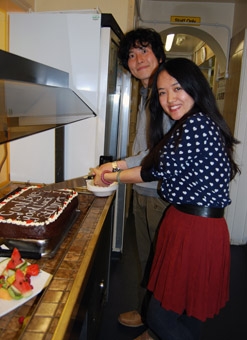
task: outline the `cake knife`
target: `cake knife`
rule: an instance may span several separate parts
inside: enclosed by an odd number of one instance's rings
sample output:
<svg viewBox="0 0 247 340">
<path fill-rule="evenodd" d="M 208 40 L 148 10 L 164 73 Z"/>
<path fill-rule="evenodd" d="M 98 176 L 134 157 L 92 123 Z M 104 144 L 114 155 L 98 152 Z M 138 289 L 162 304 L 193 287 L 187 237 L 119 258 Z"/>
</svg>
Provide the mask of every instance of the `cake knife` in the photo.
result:
<svg viewBox="0 0 247 340">
<path fill-rule="evenodd" d="M 68 189 L 72 189 L 74 188 L 86 186 L 86 180 L 93 179 L 94 177 L 94 175 L 93 174 L 89 174 L 81 177 L 73 178 L 61 182 L 57 182 L 52 184 L 46 184 L 39 189 L 49 190 Z"/>
</svg>

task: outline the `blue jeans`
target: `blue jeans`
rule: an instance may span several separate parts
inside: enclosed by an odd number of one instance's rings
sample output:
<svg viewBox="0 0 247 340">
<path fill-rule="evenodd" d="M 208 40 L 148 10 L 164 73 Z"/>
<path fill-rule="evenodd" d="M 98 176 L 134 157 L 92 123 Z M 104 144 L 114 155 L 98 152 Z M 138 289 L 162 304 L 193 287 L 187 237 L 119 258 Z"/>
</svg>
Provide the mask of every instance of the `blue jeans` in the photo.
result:
<svg viewBox="0 0 247 340">
<path fill-rule="evenodd" d="M 188 317 L 186 314 L 180 315 L 172 311 L 168 311 L 163 308 L 158 300 L 156 300 L 152 295 L 149 305 L 147 313 L 147 322 L 148 326 L 151 330 L 159 339 L 164 340 L 200 340 L 200 335 L 202 322 L 194 317 Z"/>
</svg>

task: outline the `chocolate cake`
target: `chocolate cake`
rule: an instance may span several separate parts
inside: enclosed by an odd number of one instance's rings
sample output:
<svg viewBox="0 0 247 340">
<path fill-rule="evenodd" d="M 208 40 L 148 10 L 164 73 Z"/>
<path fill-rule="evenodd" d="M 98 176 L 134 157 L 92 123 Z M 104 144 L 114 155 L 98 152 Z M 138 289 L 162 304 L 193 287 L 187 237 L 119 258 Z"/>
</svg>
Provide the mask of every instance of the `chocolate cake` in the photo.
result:
<svg viewBox="0 0 247 340">
<path fill-rule="evenodd" d="M 78 193 L 72 190 L 67 189 L 55 190 L 45 190 L 45 187 L 43 188 L 36 186 L 28 186 L 30 187 L 21 188 L 9 195 L 0 202 L 0 236 L 4 238 L 25 239 L 48 239 L 56 237 L 60 235 L 65 227 L 71 216 L 76 210 L 78 206 Z"/>
</svg>

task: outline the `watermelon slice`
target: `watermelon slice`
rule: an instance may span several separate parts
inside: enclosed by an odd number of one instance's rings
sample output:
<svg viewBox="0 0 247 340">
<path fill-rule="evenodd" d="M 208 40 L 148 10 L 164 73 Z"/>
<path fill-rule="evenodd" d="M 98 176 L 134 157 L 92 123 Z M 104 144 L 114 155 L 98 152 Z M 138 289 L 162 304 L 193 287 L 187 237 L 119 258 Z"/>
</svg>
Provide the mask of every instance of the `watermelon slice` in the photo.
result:
<svg viewBox="0 0 247 340">
<path fill-rule="evenodd" d="M 19 250 L 16 248 L 14 248 L 11 255 L 11 258 L 8 263 L 6 269 L 14 269 L 19 266 L 18 265 L 22 264 L 24 260 L 21 257 Z"/>
<path fill-rule="evenodd" d="M 40 271 L 39 266 L 38 264 L 31 264 L 27 266 L 25 270 L 26 274 L 26 278 L 28 275 L 29 277 L 33 276 L 37 276 L 38 275 Z M 20 269 L 22 269 L 21 267 Z"/>
<path fill-rule="evenodd" d="M 13 299 L 18 300 L 30 296 L 32 293 L 33 288 L 31 284 L 31 276 L 37 276 L 40 271 L 38 264 L 30 264 L 26 261 L 22 259 L 20 254 L 17 248 L 14 248 L 10 259 L 6 259 L 0 262 L 0 298 L 5 299 L 9 299 L 9 295 Z"/>
<path fill-rule="evenodd" d="M 17 269 L 15 273 L 15 280 L 12 285 L 8 288 L 9 294 L 15 299 L 21 299 L 21 298 L 30 296 L 32 294 L 32 290 L 33 288 L 28 281 L 25 276 L 25 275 L 22 270 L 18 269 Z"/>
<path fill-rule="evenodd" d="M 14 248 L 12 252 L 11 257 L 10 259 L 5 259 L 5 260 L 1 262 L 0 268 L 2 269 L 3 263 L 5 263 L 5 267 L 4 270 L 1 270 L 0 274 L 9 277 L 15 274 L 15 270 L 18 268 L 22 269 L 23 270 L 26 268 L 27 264 L 27 262 L 21 258 L 21 256 L 19 250 L 16 248 Z"/>
</svg>

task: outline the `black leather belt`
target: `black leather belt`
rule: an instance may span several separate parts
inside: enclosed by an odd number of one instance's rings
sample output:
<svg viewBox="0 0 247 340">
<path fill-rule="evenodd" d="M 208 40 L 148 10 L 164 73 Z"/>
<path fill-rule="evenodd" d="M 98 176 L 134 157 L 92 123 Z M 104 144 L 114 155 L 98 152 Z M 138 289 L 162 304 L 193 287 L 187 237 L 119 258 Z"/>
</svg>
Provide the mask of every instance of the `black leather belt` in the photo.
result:
<svg viewBox="0 0 247 340">
<path fill-rule="evenodd" d="M 207 207 L 191 205 L 173 205 L 175 208 L 185 213 L 199 216 L 211 218 L 222 218 L 224 215 L 224 208 L 219 208 Z"/>
</svg>

